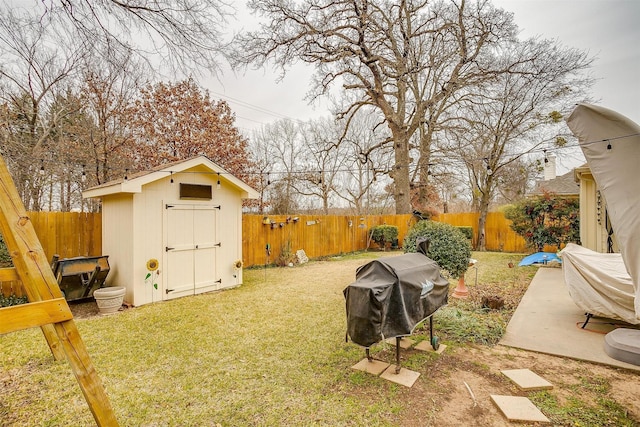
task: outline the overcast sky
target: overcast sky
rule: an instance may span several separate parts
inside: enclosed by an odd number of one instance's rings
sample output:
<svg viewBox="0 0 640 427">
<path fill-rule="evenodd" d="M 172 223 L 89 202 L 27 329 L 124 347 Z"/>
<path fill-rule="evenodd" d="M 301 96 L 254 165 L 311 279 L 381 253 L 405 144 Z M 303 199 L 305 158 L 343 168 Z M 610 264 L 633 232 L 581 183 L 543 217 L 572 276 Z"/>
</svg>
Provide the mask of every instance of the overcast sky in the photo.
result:
<svg viewBox="0 0 640 427">
<path fill-rule="evenodd" d="M 591 93 L 598 104 L 616 111 L 639 123 L 640 117 L 640 0 L 492 0 L 495 5 L 513 12 L 523 39 L 538 35 L 544 38 L 556 39 L 565 46 L 588 50 L 591 55 L 597 57 L 591 72 L 598 80 Z M 327 115 L 326 102 L 310 106 L 304 98 L 309 88 L 312 69 L 297 65 L 281 82 L 276 82 L 277 77 L 270 70 L 252 71 L 236 76 L 229 72 L 225 73 L 221 82 L 213 80 L 201 81 L 209 89 L 213 98 L 224 98 L 236 113 L 238 127 L 246 133 L 263 125 L 284 118 L 304 120 Z"/>
</svg>

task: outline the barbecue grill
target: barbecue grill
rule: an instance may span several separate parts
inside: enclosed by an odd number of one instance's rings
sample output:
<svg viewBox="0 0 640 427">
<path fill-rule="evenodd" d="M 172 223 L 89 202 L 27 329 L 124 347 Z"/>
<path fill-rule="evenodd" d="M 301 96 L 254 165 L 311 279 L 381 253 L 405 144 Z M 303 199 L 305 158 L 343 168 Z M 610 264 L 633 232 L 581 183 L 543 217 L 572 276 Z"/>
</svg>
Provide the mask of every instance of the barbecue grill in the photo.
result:
<svg viewBox="0 0 640 427">
<path fill-rule="evenodd" d="M 82 257 L 78 257 L 59 259 L 58 255 L 54 255 L 51 263 L 51 267 L 60 287 L 67 301 L 79 300 L 92 297 L 95 290 L 102 287 L 110 270 L 108 260 L 108 256 Z"/>
<path fill-rule="evenodd" d="M 347 339 L 366 348 L 367 359 L 371 360 L 369 349 L 374 343 L 391 338 L 396 338 L 396 371 L 400 370 L 399 342 L 401 338 L 412 334 L 416 326 L 428 318 L 430 322 L 430 342 L 435 351 L 439 348 L 438 338 L 433 335 L 433 322 L 432 315 L 442 306 L 447 304 L 449 283 L 440 273 L 440 268 L 436 262 L 427 257 L 428 241 L 418 242 L 418 252 L 374 260 L 356 269 L 356 281 L 343 290 L 346 301 L 347 327 Z"/>
</svg>

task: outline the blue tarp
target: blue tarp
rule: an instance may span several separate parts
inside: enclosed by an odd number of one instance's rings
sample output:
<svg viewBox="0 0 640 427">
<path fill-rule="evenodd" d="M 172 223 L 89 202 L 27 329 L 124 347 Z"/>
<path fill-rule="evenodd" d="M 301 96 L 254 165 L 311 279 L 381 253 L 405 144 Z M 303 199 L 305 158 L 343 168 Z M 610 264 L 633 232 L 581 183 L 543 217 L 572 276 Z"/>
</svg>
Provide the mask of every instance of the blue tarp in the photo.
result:
<svg viewBox="0 0 640 427">
<path fill-rule="evenodd" d="M 533 254 L 529 255 L 521 260 L 521 262 L 517 265 L 522 266 L 526 266 L 536 264 L 545 264 L 551 262 L 556 262 L 561 263 L 562 261 L 555 253 L 545 252 L 538 252 Z"/>
</svg>

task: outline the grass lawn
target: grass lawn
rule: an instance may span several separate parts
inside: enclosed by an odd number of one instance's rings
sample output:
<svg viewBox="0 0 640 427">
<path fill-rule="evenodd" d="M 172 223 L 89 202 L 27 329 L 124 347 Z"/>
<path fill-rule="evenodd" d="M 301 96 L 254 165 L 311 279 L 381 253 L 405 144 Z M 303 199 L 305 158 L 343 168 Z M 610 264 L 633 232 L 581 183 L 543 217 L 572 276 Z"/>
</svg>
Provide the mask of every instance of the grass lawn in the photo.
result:
<svg viewBox="0 0 640 427">
<path fill-rule="evenodd" d="M 122 426 L 377 426 L 450 425 L 438 419 L 439 408 L 450 396 L 443 390 L 461 368 L 482 375 L 498 388 L 509 386 L 479 363 L 471 364 L 462 357 L 468 349 L 489 348 L 499 340 L 513 311 L 537 268 L 508 268 L 507 263 L 520 261 L 522 254 L 473 253 L 479 261 L 477 287 L 473 268 L 465 277 L 473 298 L 465 301 L 454 300 L 434 315 L 436 333 L 449 348 L 450 356 L 412 352 L 403 353 L 403 366 L 422 372 L 421 384 L 409 389 L 349 368 L 365 356 L 362 348 L 344 341 L 346 326 L 343 289 L 355 279 L 355 269 L 372 258 L 391 254 L 372 252 L 312 262 L 292 268 L 249 269 L 244 272 L 245 283 L 238 288 L 129 309 L 110 316 L 76 320 L 78 327 Z M 4 426 L 89 426 L 95 423 L 66 361 L 54 362 L 40 330 L 32 329 L 0 337 L 0 424 Z M 504 296 L 506 307 L 500 311 L 482 310 L 478 300 L 483 294 Z M 392 359 L 393 350 L 378 344 L 371 350 L 379 357 Z M 623 417 L 614 407 L 605 416 Z M 418 332 L 417 337 L 428 337 L 428 330 Z M 493 418 L 496 410 L 485 408 Z M 636 425 L 632 422 L 612 425 Z"/>
</svg>

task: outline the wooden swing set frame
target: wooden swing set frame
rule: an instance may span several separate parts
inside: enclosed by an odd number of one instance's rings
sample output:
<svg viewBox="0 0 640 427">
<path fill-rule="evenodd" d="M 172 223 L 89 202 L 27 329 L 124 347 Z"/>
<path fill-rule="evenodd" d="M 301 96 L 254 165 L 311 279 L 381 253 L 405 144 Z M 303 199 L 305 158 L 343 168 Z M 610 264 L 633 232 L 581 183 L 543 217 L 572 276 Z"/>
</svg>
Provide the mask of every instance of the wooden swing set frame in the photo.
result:
<svg viewBox="0 0 640 427">
<path fill-rule="evenodd" d="M 98 426 L 118 426 L 110 401 L 96 372 L 74 321 L 73 316 L 54 276 L 43 249 L 2 157 L 0 155 L 0 229 L 13 262 L 14 268 L 0 268 L 0 281 L 21 281 L 30 303 L 22 305 L 0 308 L 0 335 L 30 328 L 40 327 L 55 360 L 67 359 Z"/>
</svg>

